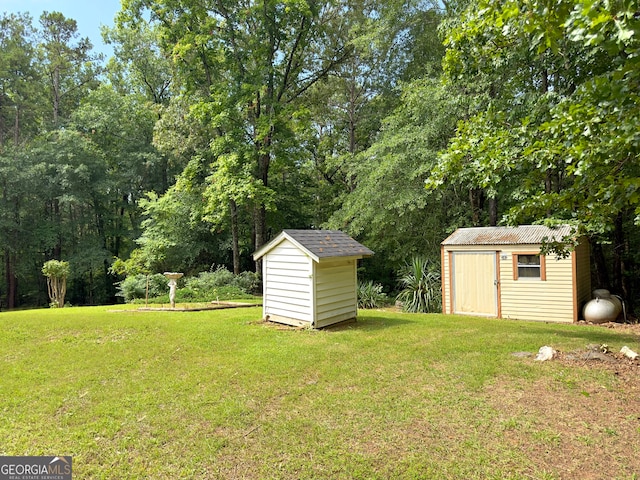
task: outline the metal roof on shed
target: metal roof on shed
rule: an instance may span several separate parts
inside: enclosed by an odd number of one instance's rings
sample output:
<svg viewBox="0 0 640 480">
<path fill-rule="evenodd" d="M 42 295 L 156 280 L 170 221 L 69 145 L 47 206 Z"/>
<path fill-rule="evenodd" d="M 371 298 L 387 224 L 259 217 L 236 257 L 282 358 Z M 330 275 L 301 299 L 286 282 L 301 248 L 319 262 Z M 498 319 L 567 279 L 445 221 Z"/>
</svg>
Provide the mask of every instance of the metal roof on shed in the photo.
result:
<svg viewBox="0 0 640 480">
<path fill-rule="evenodd" d="M 460 228 L 443 241 L 441 245 L 489 245 L 540 244 L 546 241 L 561 241 L 565 237 L 572 236 L 572 228 L 567 225 L 552 228 L 540 225 L 524 225 L 516 227 L 480 227 Z"/>
<path fill-rule="evenodd" d="M 304 250 L 317 261 L 322 258 L 343 257 L 359 257 L 370 256 L 375 253 L 343 232 L 336 230 L 284 230 L 270 242 L 254 253 L 253 257 L 256 261 L 285 239 L 289 240 L 300 248 Z"/>
</svg>

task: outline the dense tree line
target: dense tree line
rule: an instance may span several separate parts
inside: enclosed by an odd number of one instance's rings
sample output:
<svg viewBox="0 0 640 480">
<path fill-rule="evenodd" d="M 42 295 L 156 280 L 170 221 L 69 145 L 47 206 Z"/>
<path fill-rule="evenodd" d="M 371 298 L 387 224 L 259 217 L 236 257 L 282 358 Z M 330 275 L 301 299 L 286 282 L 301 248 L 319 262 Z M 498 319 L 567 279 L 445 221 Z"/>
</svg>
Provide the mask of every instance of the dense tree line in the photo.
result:
<svg viewBox="0 0 640 480">
<path fill-rule="evenodd" d="M 171 165 L 153 144 L 153 133 L 158 116 L 145 92 L 107 80 L 112 74 L 103 69 L 102 59 L 91 53 L 92 46 L 88 39 L 79 37 L 76 22 L 56 12 L 44 12 L 36 25 L 28 15 L 3 15 L 0 21 L 0 241 L 3 280 L 1 289 L 4 307 L 48 304 L 42 265 L 49 259 L 69 261 L 71 266 L 70 288 L 67 297 L 73 303 L 98 303 L 114 301 L 116 277 L 109 272 L 114 257 L 128 255 L 141 231 L 142 216 L 138 201 L 149 191 L 162 192 L 180 167 Z M 129 82 L 139 81 L 131 74 Z"/>
<path fill-rule="evenodd" d="M 0 234 L 4 304 L 9 307 L 47 303 L 41 264 L 50 259 L 70 261 L 69 301 L 79 304 L 115 301 L 115 283 L 126 273 L 180 271 L 193 274 L 222 264 L 236 272 L 261 268 L 251 262 L 251 253 L 284 228 L 339 227 L 377 251 L 364 265 L 363 275 L 394 288 L 397 274 L 414 256 L 427 257 L 438 271 L 440 241 L 458 226 L 553 222 L 569 223 L 592 240 L 596 282 L 631 299 L 637 291 L 638 195 L 638 25 L 640 13 L 636 3 L 562 0 L 553 10 L 541 1 L 433 2 L 414 0 L 242 0 L 124 0 L 115 27 L 102 32 L 116 53 L 108 62 L 92 54 L 90 41 L 78 37 L 76 21 L 45 11 L 37 24 L 25 14 L 0 16 Z"/>
</svg>

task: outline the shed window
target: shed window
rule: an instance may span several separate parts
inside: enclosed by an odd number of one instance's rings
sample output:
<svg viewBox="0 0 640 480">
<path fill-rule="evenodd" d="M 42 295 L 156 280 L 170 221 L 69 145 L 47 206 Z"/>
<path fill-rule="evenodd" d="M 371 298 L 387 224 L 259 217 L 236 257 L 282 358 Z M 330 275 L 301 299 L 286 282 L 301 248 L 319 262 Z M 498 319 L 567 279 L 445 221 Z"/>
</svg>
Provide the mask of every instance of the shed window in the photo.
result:
<svg viewBox="0 0 640 480">
<path fill-rule="evenodd" d="M 527 253 L 523 254 L 513 254 L 514 272 L 514 280 L 523 279 L 531 279 L 546 280 L 545 257 L 538 254 L 532 254 Z"/>
</svg>

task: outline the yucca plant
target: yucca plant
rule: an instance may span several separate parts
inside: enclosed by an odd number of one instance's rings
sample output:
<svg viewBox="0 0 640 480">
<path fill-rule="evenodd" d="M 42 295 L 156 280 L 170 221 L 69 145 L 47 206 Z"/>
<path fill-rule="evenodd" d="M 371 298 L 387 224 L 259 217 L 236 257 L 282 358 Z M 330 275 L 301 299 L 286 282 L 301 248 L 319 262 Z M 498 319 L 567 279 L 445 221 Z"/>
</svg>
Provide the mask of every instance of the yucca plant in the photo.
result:
<svg viewBox="0 0 640 480">
<path fill-rule="evenodd" d="M 358 282 L 358 308 L 367 309 L 379 308 L 380 307 L 387 303 L 387 296 L 383 291 L 383 286 L 370 280 L 365 282 Z"/>
<path fill-rule="evenodd" d="M 441 280 L 438 267 L 429 260 L 421 257 L 413 257 L 411 260 L 400 272 L 399 282 L 402 290 L 397 297 L 397 301 L 401 302 L 403 311 L 415 313 L 420 312 L 424 313 L 441 311 L 442 300 L 441 295 Z"/>
</svg>

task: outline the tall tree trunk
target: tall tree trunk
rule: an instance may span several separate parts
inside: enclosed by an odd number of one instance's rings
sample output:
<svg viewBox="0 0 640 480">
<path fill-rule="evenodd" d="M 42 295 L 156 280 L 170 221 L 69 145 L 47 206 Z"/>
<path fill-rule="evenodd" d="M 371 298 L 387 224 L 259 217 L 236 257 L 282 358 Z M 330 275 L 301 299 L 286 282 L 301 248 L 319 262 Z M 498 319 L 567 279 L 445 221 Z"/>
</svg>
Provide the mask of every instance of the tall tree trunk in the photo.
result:
<svg viewBox="0 0 640 480">
<path fill-rule="evenodd" d="M 266 242 L 266 208 L 263 204 L 256 207 L 254 215 L 255 237 L 255 250 L 260 249 Z M 256 261 L 255 268 L 256 266 L 256 273 L 261 276 L 262 274 L 262 259 Z"/>
<path fill-rule="evenodd" d="M 20 125 L 19 120 L 19 110 L 17 104 L 15 107 L 15 114 L 14 135 L 14 143 L 16 147 L 18 146 L 19 142 L 19 129 Z"/>
<path fill-rule="evenodd" d="M 168 175 L 169 164 L 166 156 L 163 155 L 162 159 L 161 170 L 161 192 L 159 193 L 164 193 L 168 190 L 169 186 L 169 173 Z"/>
<path fill-rule="evenodd" d="M 603 250 L 600 244 L 595 242 L 591 242 L 592 246 L 591 250 L 593 262 L 595 278 L 595 288 L 609 288 L 609 276 L 607 268 Z"/>
<path fill-rule="evenodd" d="M 17 258 L 16 253 L 10 249 L 12 247 L 7 247 L 5 250 L 5 278 L 7 291 L 6 294 L 6 304 L 9 309 L 17 307 L 17 278 L 15 273 Z M 18 227 L 20 223 L 19 202 L 16 198 L 13 202 L 13 221 L 15 225 L 15 231 L 9 231 L 8 237 L 10 246 L 12 244 L 13 248 L 17 248 L 16 236 Z M 5 183 L 3 191 L 3 200 L 6 206 L 8 203 L 7 187 Z"/>
<path fill-rule="evenodd" d="M 548 71 L 545 67 L 541 73 L 541 80 L 542 78 L 541 87 L 541 91 L 543 94 L 548 93 L 549 89 L 549 78 Z"/>
<path fill-rule="evenodd" d="M 498 217 L 498 202 L 497 198 L 493 197 L 489 198 L 489 220 L 490 226 L 495 226 L 497 225 Z"/>
<path fill-rule="evenodd" d="M 350 97 L 348 109 L 349 119 L 349 151 L 352 155 L 356 153 L 356 134 L 357 120 L 356 105 L 357 97 L 356 86 L 355 82 L 351 82 L 349 89 L 349 95 Z"/>
<path fill-rule="evenodd" d="M 62 231 L 61 233 L 62 225 L 60 209 L 60 204 L 58 199 L 54 199 L 53 204 L 53 211 L 54 217 L 58 232 L 57 233 L 57 241 L 53 251 L 53 259 L 61 260 L 62 252 Z"/>
<path fill-rule="evenodd" d="M 93 270 L 89 270 L 88 300 L 89 305 L 94 305 L 94 299 L 93 295 L 94 285 Z"/>
<path fill-rule="evenodd" d="M 5 126 L 4 118 L 1 114 L 0 117 L 0 153 L 2 150 L 3 144 L 4 144 Z M 1 94 L 0 96 L 0 113 L 5 106 L 4 104 L 3 106 L 2 100 L 3 98 Z"/>
<path fill-rule="evenodd" d="M 469 198 L 471 210 L 471 214 L 472 222 L 474 226 L 480 226 L 480 217 L 482 206 L 482 195 L 483 193 L 481 189 L 469 189 Z"/>
<path fill-rule="evenodd" d="M 58 127 L 58 122 L 60 110 L 60 67 L 55 67 L 52 74 L 53 104 L 53 122 L 55 127 Z"/>
<path fill-rule="evenodd" d="M 624 295 L 623 283 L 625 236 L 623 228 L 623 217 L 622 213 L 619 213 L 614 222 L 613 256 L 613 278 L 612 289 L 614 294 Z"/>
<path fill-rule="evenodd" d="M 7 292 L 6 293 L 6 305 L 9 310 L 17 306 L 17 279 L 15 275 L 15 266 L 16 256 L 8 250 L 5 250 L 5 275 Z"/>
<path fill-rule="evenodd" d="M 268 187 L 268 175 L 271 157 L 269 151 L 271 144 L 271 137 L 269 134 L 262 142 L 258 142 L 259 151 L 258 156 L 258 174 L 262 184 L 265 188 Z M 255 249 L 257 250 L 266 243 L 267 237 L 266 210 L 264 200 L 256 207 L 254 216 L 255 232 Z M 262 273 L 262 263 L 259 259 L 256 263 L 256 271 L 260 276 Z"/>
<path fill-rule="evenodd" d="M 233 265 L 233 271 L 236 276 L 240 273 L 239 241 L 238 222 L 238 216 L 237 205 L 234 200 L 230 200 L 231 229 L 232 235 L 232 243 Z"/>
<path fill-rule="evenodd" d="M 116 218 L 115 235 L 113 249 L 112 254 L 116 257 L 120 256 L 120 251 L 122 243 L 122 234 L 125 230 L 126 206 L 128 202 L 128 197 L 125 193 L 121 199 L 122 203 L 120 207 L 118 207 L 118 214 Z M 103 224 L 101 234 L 104 238 L 105 247 L 107 243 L 106 234 Z"/>
</svg>

